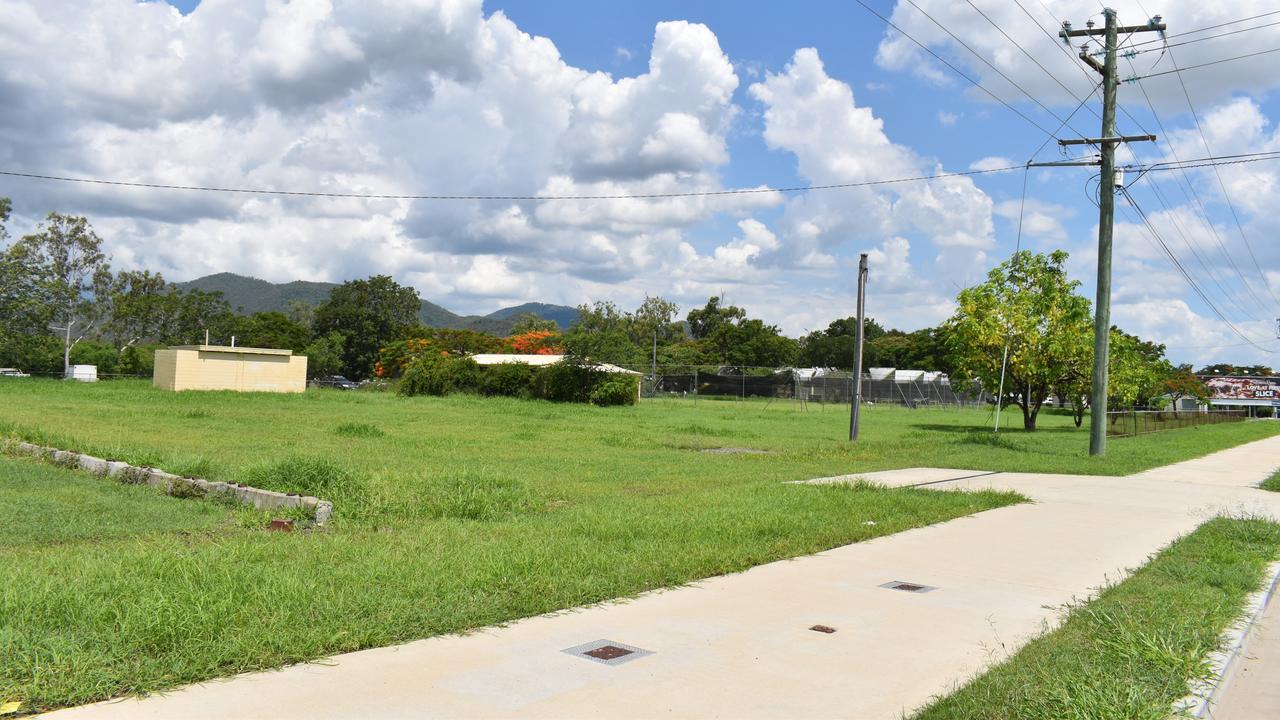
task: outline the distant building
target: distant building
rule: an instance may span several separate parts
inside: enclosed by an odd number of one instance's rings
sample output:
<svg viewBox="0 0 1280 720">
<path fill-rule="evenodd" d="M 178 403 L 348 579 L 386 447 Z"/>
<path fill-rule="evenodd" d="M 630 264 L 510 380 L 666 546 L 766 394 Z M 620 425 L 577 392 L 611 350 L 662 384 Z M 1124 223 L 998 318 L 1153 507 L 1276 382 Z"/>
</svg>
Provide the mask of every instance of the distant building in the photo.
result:
<svg viewBox="0 0 1280 720">
<path fill-rule="evenodd" d="M 478 354 L 471 356 L 472 360 L 482 367 L 503 364 L 524 364 L 532 366 L 543 366 L 557 364 L 564 360 L 565 355 L 519 354 L 498 354 Z M 599 363 L 589 362 L 590 366 L 595 369 L 611 373 L 634 375 L 642 375 L 642 373 L 607 363 Z"/>
<path fill-rule="evenodd" d="M 1263 377 L 1253 376 L 1200 376 L 1209 391 L 1208 405 L 1215 408 L 1249 408 L 1268 407 L 1280 409 L 1280 376 Z"/>
<path fill-rule="evenodd" d="M 228 390 L 250 392 L 300 393 L 305 391 L 307 358 L 303 356 L 294 356 L 292 350 L 240 347 L 195 345 L 173 347 L 155 351 L 153 382 L 154 387 L 170 390 Z"/>
</svg>

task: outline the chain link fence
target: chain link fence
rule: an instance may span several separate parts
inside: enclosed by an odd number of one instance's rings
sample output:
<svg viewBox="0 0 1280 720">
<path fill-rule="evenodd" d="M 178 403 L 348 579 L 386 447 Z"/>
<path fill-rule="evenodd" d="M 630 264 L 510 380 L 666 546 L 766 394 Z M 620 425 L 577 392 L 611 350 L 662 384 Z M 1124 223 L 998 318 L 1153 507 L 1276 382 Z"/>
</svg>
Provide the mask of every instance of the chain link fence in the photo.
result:
<svg viewBox="0 0 1280 720">
<path fill-rule="evenodd" d="M 1140 435 L 1165 430 L 1216 424 L 1227 422 L 1240 422 L 1248 419 L 1248 412 L 1244 410 L 1226 410 L 1184 411 L 1178 412 L 1166 411 L 1130 410 L 1128 411 L 1108 411 L 1107 435 L 1119 437 Z"/>
<path fill-rule="evenodd" d="M 674 367 L 637 367 L 627 368 L 642 373 L 641 395 L 650 398 L 666 397 L 736 399 L 762 398 L 824 404 L 850 404 L 853 391 L 853 373 L 845 371 L 738 366 Z M 976 384 L 955 386 L 943 376 L 910 380 L 876 379 L 864 372 L 861 385 L 864 402 L 902 405 L 909 407 L 932 406 L 976 407 L 990 404 L 992 398 Z"/>
</svg>

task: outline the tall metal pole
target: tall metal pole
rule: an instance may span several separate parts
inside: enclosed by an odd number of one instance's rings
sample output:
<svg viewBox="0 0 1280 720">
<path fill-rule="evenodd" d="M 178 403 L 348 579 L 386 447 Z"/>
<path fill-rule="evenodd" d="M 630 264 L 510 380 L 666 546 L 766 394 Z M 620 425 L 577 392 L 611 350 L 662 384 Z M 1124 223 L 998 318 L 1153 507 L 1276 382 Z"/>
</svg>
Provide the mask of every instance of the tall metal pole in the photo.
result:
<svg viewBox="0 0 1280 720">
<path fill-rule="evenodd" d="M 1115 119 L 1117 94 L 1117 16 L 1114 10 L 1108 8 L 1104 10 L 1105 22 L 1105 54 L 1103 78 L 1103 103 L 1101 157 L 1101 179 L 1099 187 L 1099 218 L 1094 355 L 1091 386 L 1090 455 L 1099 456 L 1105 454 L 1108 393 L 1108 377 L 1113 230 L 1115 189 L 1114 185 L 1116 142 L 1109 139 L 1116 137 Z"/>
<path fill-rule="evenodd" d="M 868 271 L 868 257 L 867 253 L 861 253 L 859 263 L 857 298 L 857 314 L 858 322 L 856 334 L 853 380 L 851 399 L 851 411 L 849 437 L 850 441 L 857 441 L 859 430 L 861 395 L 861 380 L 864 344 L 865 306 L 865 290 Z"/>
</svg>

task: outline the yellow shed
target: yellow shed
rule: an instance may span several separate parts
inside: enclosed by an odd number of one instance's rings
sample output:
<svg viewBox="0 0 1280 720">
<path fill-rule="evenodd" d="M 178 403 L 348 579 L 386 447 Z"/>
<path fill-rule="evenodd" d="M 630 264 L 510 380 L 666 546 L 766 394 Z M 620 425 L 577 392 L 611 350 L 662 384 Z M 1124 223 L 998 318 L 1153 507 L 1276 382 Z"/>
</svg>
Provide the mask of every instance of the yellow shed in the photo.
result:
<svg viewBox="0 0 1280 720">
<path fill-rule="evenodd" d="M 172 347 L 155 351 L 153 382 L 154 387 L 171 390 L 226 390 L 264 392 L 304 392 L 306 387 L 306 372 L 307 360 L 306 356 L 294 356 L 291 350 L 243 347 L 194 345 Z"/>
</svg>

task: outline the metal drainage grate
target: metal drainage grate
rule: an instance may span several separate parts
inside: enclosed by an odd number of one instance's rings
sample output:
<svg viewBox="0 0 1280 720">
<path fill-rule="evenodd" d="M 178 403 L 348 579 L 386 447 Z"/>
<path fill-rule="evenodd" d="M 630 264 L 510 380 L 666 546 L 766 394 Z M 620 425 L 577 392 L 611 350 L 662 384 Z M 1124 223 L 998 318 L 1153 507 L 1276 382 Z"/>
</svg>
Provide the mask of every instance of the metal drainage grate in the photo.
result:
<svg viewBox="0 0 1280 720">
<path fill-rule="evenodd" d="M 585 658 L 606 665 L 618 665 L 654 653 L 641 648 L 609 640 L 598 640 L 563 650 L 564 653 Z"/>
<path fill-rule="evenodd" d="M 809 628 L 810 630 L 822 633 L 831 634 L 836 632 L 836 628 L 824 625 L 815 625 Z"/>
<path fill-rule="evenodd" d="M 913 583 L 897 581 L 894 581 L 880 585 L 880 587 L 914 593 L 926 593 L 937 589 L 936 587 Z"/>
</svg>

